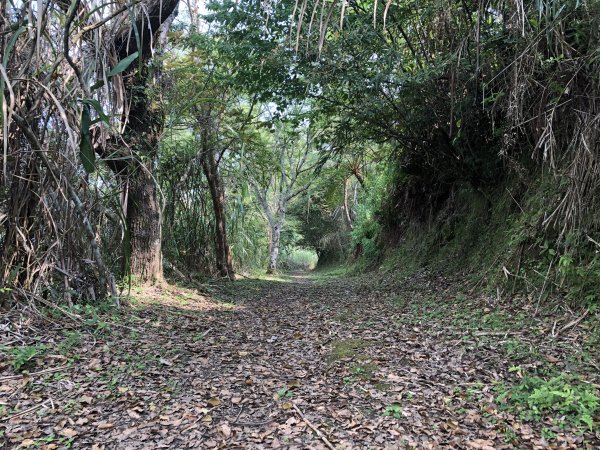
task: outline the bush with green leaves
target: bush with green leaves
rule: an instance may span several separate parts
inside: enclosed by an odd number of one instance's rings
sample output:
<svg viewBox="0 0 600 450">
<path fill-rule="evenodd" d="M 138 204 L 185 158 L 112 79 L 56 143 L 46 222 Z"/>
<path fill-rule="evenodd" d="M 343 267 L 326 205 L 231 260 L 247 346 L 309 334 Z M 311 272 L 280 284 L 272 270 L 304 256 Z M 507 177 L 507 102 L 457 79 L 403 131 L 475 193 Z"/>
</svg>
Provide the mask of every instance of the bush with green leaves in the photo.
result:
<svg viewBox="0 0 600 450">
<path fill-rule="evenodd" d="M 580 427 L 584 426 L 592 431 L 595 426 L 594 416 L 600 412 L 600 399 L 597 394 L 597 390 L 592 386 L 579 381 L 574 376 L 560 375 L 547 380 L 533 376 L 525 376 L 519 383 L 508 388 L 502 385 L 497 388 L 497 401 L 508 409 L 517 412 L 523 420 L 539 421 L 550 417 L 558 424 L 562 426 L 572 425 Z"/>
</svg>

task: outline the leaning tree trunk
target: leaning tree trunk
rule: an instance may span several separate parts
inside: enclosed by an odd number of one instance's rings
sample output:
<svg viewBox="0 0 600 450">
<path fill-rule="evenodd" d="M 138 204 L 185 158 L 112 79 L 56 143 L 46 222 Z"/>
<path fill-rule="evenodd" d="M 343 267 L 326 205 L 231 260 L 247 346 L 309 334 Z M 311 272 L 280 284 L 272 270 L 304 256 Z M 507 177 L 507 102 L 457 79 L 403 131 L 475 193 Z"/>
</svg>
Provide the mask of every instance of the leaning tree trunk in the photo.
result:
<svg viewBox="0 0 600 450">
<path fill-rule="evenodd" d="M 225 197 L 218 172 L 217 161 L 216 163 L 214 152 L 207 148 L 205 143 L 207 136 L 204 136 L 203 145 L 202 167 L 208 183 L 212 201 L 215 218 L 215 238 L 216 260 L 217 269 L 220 276 L 233 280 L 235 275 L 233 268 L 232 259 L 227 237 L 225 207 Z"/>
</svg>

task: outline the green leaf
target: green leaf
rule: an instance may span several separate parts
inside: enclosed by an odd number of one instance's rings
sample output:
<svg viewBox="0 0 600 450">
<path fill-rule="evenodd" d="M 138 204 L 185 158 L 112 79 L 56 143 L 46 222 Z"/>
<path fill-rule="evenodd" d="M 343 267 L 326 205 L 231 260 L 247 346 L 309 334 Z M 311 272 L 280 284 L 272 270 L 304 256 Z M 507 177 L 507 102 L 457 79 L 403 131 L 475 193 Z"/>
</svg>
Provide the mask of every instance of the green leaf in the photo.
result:
<svg viewBox="0 0 600 450">
<path fill-rule="evenodd" d="M 108 80 L 109 79 L 122 72 L 126 70 L 139 55 L 138 50 L 120 61 L 106 76 Z M 104 86 L 104 80 L 100 79 L 90 87 L 90 90 L 93 91 L 98 89 Z"/>
<path fill-rule="evenodd" d="M 3 52 L 2 63 L 3 67 L 7 67 L 9 58 L 18 38 L 22 33 L 26 31 L 26 27 L 21 25 L 17 30 L 12 36 Z M 4 93 L 5 83 L 4 77 L 0 76 L 0 93 Z M 4 96 L 0 94 L 0 110 L 2 110 L 4 101 Z M 3 117 L 0 113 L 0 124 L 4 123 L 3 122 Z"/>
<path fill-rule="evenodd" d="M 90 87 L 90 90 L 93 91 L 98 89 L 105 85 L 103 80 L 98 80 L 95 84 Z"/>
<path fill-rule="evenodd" d="M 5 49 L 4 54 L 2 60 L 3 65 L 6 66 L 8 62 L 9 57 L 15 45 L 17 40 L 20 35 L 21 34 L 26 31 L 26 26 L 22 26 L 18 28 L 16 32 L 14 32 Z"/>
<path fill-rule="evenodd" d="M 137 57 L 138 57 L 139 53 L 138 50 L 120 61 L 107 75 L 109 78 L 114 76 L 126 70 Z"/>
<path fill-rule="evenodd" d="M 105 125 L 110 125 L 109 121 L 109 117 L 105 114 L 99 101 L 94 99 L 85 99 L 81 100 L 83 104 L 91 106 L 96 111 L 98 115 L 98 119 L 103 122 L 107 124 Z M 96 123 L 99 121 L 97 120 L 96 120 L 92 123 Z"/>
<path fill-rule="evenodd" d="M 81 131 L 80 154 L 83 166 L 87 173 L 93 173 L 95 170 L 95 153 L 92 147 L 90 133 L 91 119 L 89 107 L 86 103 L 83 106 L 81 121 Z"/>
</svg>

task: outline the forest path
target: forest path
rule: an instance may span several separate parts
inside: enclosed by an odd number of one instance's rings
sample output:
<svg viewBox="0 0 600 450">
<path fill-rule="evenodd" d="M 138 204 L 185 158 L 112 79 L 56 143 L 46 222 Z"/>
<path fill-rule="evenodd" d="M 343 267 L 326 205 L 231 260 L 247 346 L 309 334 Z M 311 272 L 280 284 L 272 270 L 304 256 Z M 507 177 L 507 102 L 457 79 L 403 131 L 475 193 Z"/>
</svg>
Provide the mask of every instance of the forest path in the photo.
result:
<svg viewBox="0 0 600 450">
<path fill-rule="evenodd" d="M 102 449 L 183 448 L 449 448 L 497 449 L 510 448 L 544 448 L 548 443 L 541 435 L 542 426 L 523 423 L 514 415 L 499 410 L 493 388 L 508 377 L 519 378 L 508 370 L 516 361 L 507 361 L 507 348 L 535 348 L 545 363 L 521 354 L 521 368 L 537 364 L 558 364 L 564 358 L 560 345 L 547 346 L 523 331 L 521 320 L 495 310 L 486 326 L 485 317 L 490 315 L 490 299 L 473 300 L 456 291 L 456 287 L 442 278 L 416 277 L 399 282 L 368 276 L 352 279 L 297 274 L 272 281 L 248 280 L 216 285 L 212 299 L 176 286 L 138 290 L 130 308 L 119 317 L 98 318 L 93 335 L 59 327 L 48 332 L 46 347 L 52 347 L 29 368 L 32 376 L 1 377 L 0 404 L 8 405 L 2 418 L 8 448 L 35 446 L 48 449 L 65 447 Z M 596 447 L 598 436 L 553 429 L 553 438 L 558 448 Z M 35 373 L 58 366 L 55 372 Z"/>
</svg>

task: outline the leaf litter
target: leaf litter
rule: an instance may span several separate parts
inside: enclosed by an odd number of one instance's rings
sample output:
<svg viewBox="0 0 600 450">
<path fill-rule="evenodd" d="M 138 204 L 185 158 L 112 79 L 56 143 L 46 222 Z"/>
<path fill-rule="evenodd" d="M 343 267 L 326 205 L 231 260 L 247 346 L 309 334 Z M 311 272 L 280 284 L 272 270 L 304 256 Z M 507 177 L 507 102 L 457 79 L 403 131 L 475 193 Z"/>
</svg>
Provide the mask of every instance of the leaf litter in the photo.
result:
<svg viewBox="0 0 600 450">
<path fill-rule="evenodd" d="M 3 357 L 0 361 L 0 439 L 9 448 L 89 448 L 98 449 L 195 448 L 427 449 L 600 448 L 599 430 L 560 425 L 550 416 L 538 422 L 526 420 L 498 402 L 497 386 L 517 383 L 526 371 L 550 368 L 566 372 L 578 370 L 588 384 L 597 387 L 596 354 L 576 365 L 576 355 L 598 317 L 591 315 L 559 336 L 551 336 L 557 320 L 567 324 L 573 318 L 550 316 L 524 324 L 499 320 L 509 306 L 460 293 L 461 283 L 428 274 L 400 280 L 369 276 L 324 280 L 303 276 L 289 277 L 285 282 L 250 280 L 216 285 L 210 297 L 182 287 L 147 288 L 135 296 L 137 300 L 117 317 L 107 317 L 95 330 L 36 319 L 11 316 L 2 322 Z M 37 357 L 22 375 L 14 370 L 7 349 L 42 343 L 50 350 Z M 80 333 L 81 339 L 69 348 L 64 345 L 66 333 Z M 530 352 L 510 353 L 511 346 Z"/>
</svg>

